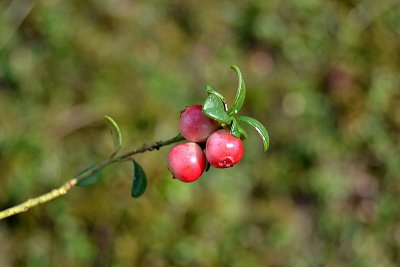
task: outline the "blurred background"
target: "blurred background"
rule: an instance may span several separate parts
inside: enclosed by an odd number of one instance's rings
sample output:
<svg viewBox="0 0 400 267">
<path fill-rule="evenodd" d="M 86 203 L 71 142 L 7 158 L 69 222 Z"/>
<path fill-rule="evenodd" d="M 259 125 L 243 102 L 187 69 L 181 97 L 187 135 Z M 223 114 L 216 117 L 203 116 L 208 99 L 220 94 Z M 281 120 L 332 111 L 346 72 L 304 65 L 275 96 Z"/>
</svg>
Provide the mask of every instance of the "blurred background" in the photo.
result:
<svg viewBox="0 0 400 267">
<path fill-rule="evenodd" d="M 147 172 L 149 183 L 146 193 L 138 200 L 130 197 L 131 166 L 127 163 L 111 166 L 104 170 L 101 182 L 89 188 L 76 188 L 64 197 L 0 222 L 0 266 L 285 266 L 292 267 L 325 266 L 400 266 L 400 252 L 400 4 L 399 0 L 286 0 L 201 1 L 55 0 L 1 0 L 0 9 L 0 208 L 4 209 L 57 187 L 88 165 L 109 156 L 113 144 L 102 115 L 113 116 L 122 129 L 125 150 L 158 140 L 171 138 L 177 134 L 179 111 L 187 105 L 201 104 L 206 96 L 204 85 L 211 84 L 232 103 L 237 85 L 236 75 L 229 68 L 232 63 L 240 67 L 249 89 L 241 114 L 256 118 L 265 124 L 270 134 L 271 148 L 263 154 L 262 144 L 256 132 L 249 128 L 243 161 L 234 168 L 225 170 L 212 169 L 194 184 L 184 184 L 171 178 L 166 166 L 167 147 L 135 157 Z"/>
</svg>

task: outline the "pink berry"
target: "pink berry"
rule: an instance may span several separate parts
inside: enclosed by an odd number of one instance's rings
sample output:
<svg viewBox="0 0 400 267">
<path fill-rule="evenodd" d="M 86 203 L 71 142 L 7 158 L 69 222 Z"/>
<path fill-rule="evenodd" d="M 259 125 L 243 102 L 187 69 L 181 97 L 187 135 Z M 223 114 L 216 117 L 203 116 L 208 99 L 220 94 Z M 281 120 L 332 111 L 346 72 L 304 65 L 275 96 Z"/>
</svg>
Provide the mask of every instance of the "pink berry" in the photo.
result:
<svg viewBox="0 0 400 267">
<path fill-rule="evenodd" d="M 206 163 L 206 159 L 202 149 L 199 145 L 193 142 L 186 143 L 181 143 L 176 145 L 169 151 L 168 158 L 168 168 L 172 173 L 174 177 L 184 182 L 193 182 L 197 180 L 201 176 L 205 169 Z"/>
<path fill-rule="evenodd" d="M 180 131 L 183 137 L 190 141 L 195 142 L 202 142 L 206 141 L 209 136 L 218 129 L 219 123 L 203 114 L 201 105 L 194 105 L 186 108 L 181 112 L 179 125 Z"/>
<path fill-rule="evenodd" d="M 210 136 L 207 141 L 206 146 L 206 157 L 209 163 L 213 166 L 217 168 L 227 168 L 232 167 L 238 163 L 242 158 L 244 151 L 244 147 L 241 139 L 236 137 L 232 136 L 228 130 L 223 129 L 217 131 Z"/>
</svg>

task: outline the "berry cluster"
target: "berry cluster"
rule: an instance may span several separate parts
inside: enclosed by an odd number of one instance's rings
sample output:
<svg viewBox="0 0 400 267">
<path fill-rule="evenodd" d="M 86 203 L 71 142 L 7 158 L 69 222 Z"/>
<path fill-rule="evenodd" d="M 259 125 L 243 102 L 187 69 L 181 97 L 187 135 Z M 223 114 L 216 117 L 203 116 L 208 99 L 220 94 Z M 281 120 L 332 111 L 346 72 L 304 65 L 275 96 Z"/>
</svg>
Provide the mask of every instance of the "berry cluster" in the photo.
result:
<svg viewBox="0 0 400 267">
<path fill-rule="evenodd" d="M 200 178 L 203 173 L 210 165 L 216 168 L 227 168 L 232 167 L 238 163 L 242 158 L 244 152 L 244 148 L 242 140 L 246 138 L 246 133 L 238 122 L 244 122 L 254 127 L 262 137 L 265 151 L 267 150 L 269 143 L 268 133 L 263 125 L 253 118 L 242 116 L 236 116 L 244 101 L 246 89 L 239 68 L 232 66 L 239 78 L 239 84 L 233 107 L 228 110 L 227 104 L 223 96 L 217 92 L 210 86 L 206 86 L 208 97 L 203 105 L 195 105 L 187 107 L 181 111 L 179 125 L 180 133 L 188 142 L 177 144 L 169 151 L 168 158 L 168 167 L 174 177 L 184 182 L 193 182 Z"/>
<path fill-rule="evenodd" d="M 168 166 L 174 177 L 184 182 L 192 182 L 200 178 L 206 168 L 206 162 L 217 168 L 225 168 L 232 167 L 240 161 L 243 155 L 244 150 L 242 140 L 231 135 L 229 131 L 225 129 L 217 130 L 221 127 L 219 123 L 203 114 L 201 105 L 196 105 L 185 108 L 181 113 L 180 118 L 180 132 L 189 142 L 178 144 L 171 149 L 168 155 Z M 205 145 L 205 154 L 201 147 Z"/>
</svg>

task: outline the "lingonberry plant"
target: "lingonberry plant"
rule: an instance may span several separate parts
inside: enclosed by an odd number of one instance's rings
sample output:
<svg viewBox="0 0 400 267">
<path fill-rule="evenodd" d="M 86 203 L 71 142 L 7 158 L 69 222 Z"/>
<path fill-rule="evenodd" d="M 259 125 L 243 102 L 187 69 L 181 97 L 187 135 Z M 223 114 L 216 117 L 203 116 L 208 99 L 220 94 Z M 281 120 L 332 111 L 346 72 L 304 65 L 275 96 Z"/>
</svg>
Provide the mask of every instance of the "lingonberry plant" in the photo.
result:
<svg viewBox="0 0 400 267">
<path fill-rule="evenodd" d="M 139 197 L 145 192 L 147 185 L 147 178 L 145 172 L 139 163 L 133 159 L 133 155 L 149 151 L 158 150 L 162 147 L 186 140 L 187 142 L 177 144 L 168 152 L 168 167 L 174 177 L 183 182 L 193 182 L 200 178 L 210 165 L 216 168 L 229 168 L 237 164 L 242 158 L 244 151 L 243 140 L 248 136 L 240 123 L 246 123 L 256 129 L 262 139 L 265 152 L 269 146 L 269 135 L 264 126 L 258 120 L 244 116 L 236 116 L 243 105 L 245 99 L 246 87 L 239 68 L 233 64 L 232 68 L 238 76 L 239 83 L 234 102 L 230 109 L 224 97 L 210 86 L 205 86 L 208 95 L 203 105 L 188 106 L 181 112 L 179 124 L 180 134 L 165 141 L 160 141 L 120 154 L 119 153 L 122 146 L 122 136 L 119 126 L 111 117 L 105 116 L 110 128 L 114 146 L 114 150 L 109 158 L 90 166 L 79 173 L 60 187 L 38 197 L 30 199 L 16 206 L 0 211 L 0 220 L 27 211 L 33 207 L 50 201 L 65 194 L 76 186 L 90 186 L 99 180 L 101 170 L 112 163 L 129 161 L 133 163 L 131 193 L 132 197 Z"/>
</svg>

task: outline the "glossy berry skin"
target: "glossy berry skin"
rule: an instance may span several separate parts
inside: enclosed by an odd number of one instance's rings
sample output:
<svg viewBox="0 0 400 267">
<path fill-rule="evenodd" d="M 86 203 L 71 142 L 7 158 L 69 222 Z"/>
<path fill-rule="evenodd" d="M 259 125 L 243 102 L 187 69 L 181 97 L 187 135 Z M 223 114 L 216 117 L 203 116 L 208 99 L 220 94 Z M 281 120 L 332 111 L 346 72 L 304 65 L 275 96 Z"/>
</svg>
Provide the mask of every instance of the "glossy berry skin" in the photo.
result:
<svg viewBox="0 0 400 267">
<path fill-rule="evenodd" d="M 208 138 L 206 145 L 206 157 L 208 161 L 213 167 L 220 168 L 227 168 L 232 167 L 238 163 L 242 158 L 244 151 L 244 147 L 241 139 L 236 137 L 232 136 L 228 130 L 223 129 L 215 132 Z"/>
<path fill-rule="evenodd" d="M 201 105 L 194 105 L 188 107 L 181 111 L 180 118 L 179 126 L 180 132 L 187 140 L 194 142 L 202 142 L 206 141 L 209 136 L 218 129 L 219 123 L 203 114 Z"/>
<path fill-rule="evenodd" d="M 168 167 L 174 177 L 184 182 L 190 183 L 196 181 L 201 176 L 205 169 L 206 163 L 206 158 L 201 147 L 197 144 L 193 142 L 189 142 L 187 143 L 181 143 L 176 145 L 169 151 L 168 158 Z"/>
</svg>

